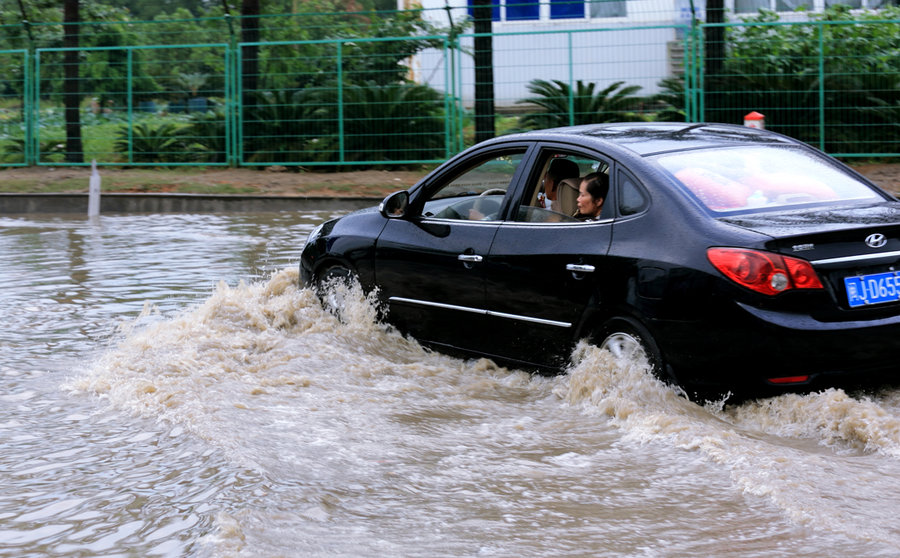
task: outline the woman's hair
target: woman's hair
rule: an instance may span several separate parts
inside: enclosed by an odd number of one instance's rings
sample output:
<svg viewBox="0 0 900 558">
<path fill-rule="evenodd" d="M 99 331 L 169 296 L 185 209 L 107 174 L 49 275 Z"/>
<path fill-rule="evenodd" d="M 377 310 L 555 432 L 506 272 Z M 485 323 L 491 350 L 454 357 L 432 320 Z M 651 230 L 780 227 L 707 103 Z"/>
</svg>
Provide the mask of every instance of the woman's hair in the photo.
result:
<svg viewBox="0 0 900 558">
<path fill-rule="evenodd" d="M 582 180 L 585 185 L 585 189 L 592 197 L 594 199 L 606 198 L 609 190 L 609 177 L 607 174 L 600 172 L 592 172 L 585 176 Z"/>
</svg>

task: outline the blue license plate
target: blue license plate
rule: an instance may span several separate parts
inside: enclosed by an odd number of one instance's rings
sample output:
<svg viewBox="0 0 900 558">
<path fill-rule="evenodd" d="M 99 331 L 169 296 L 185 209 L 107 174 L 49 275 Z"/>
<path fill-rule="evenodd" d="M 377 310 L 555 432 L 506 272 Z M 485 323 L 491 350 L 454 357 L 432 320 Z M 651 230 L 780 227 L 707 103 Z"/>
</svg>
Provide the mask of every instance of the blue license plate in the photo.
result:
<svg viewBox="0 0 900 558">
<path fill-rule="evenodd" d="M 900 300 L 900 272 L 886 272 L 877 274 L 849 277 L 844 278 L 848 302 L 850 307 L 856 307 L 891 302 Z"/>
</svg>

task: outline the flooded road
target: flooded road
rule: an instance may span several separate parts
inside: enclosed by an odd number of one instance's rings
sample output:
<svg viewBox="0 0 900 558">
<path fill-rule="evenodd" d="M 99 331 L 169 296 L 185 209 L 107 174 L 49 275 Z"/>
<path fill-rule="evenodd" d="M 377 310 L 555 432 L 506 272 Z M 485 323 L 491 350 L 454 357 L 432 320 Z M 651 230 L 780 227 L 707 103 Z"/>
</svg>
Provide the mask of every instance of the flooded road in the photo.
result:
<svg viewBox="0 0 900 558">
<path fill-rule="evenodd" d="M 95 222 L 65 218 L 0 218 L 0 305 L 5 325 L 0 334 L 0 556 L 694 556 L 896 556 L 900 551 L 900 526 L 892 514 L 900 505 L 900 391 L 889 390 L 864 396 L 838 391 L 753 401 L 734 407 L 696 406 L 652 378 L 638 363 L 620 362 L 591 346 L 578 347 L 567 375 L 545 378 L 480 360 L 462 360 L 431 352 L 383 325 L 360 293 L 349 293 L 350 307 L 343 322 L 323 311 L 310 291 L 298 288 L 297 261 L 307 233 L 329 213 L 104 216 Z"/>
</svg>

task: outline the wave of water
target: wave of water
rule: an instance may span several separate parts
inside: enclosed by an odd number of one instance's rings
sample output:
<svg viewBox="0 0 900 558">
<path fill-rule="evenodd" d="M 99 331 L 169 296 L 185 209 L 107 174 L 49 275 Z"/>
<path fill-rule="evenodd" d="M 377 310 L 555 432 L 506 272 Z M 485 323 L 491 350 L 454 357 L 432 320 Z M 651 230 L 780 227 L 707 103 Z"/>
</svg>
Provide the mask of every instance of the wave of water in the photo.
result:
<svg viewBox="0 0 900 558">
<path fill-rule="evenodd" d="M 900 494 L 894 487 L 895 477 L 877 472 L 882 466 L 896 472 L 900 445 L 900 409 L 896 407 L 897 391 L 889 391 L 874 397 L 852 397 L 838 388 L 804 395 L 790 394 L 722 408 L 721 404 L 695 405 L 649 374 L 645 362 L 617 362 L 612 355 L 584 343 L 577 348 L 572 369 L 557 391 L 563 398 L 587 412 L 607 414 L 626 436 L 642 443 L 658 443 L 701 454 L 728 471 L 734 484 L 746 493 L 768 499 L 794 523 L 865 541 L 883 543 L 894 549 L 900 548 L 900 529 L 883 512 L 900 504 Z"/>
<path fill-rule="evenodd" d="M 217 515 L 218 532 L 207 541 L 224 553 L 283 552 L 279 538 L 311 554 L 329 554 L 352 534 L 334 525 L 366 518 L 384 530 L 381 537 L 363 527 L 364 550 L 416 554 L 383 533 L 420 521 L 438 531 L 443 523 L 465 525 L 474 533 L 502 533 L 509 524 L 484 516 L 483 506 L 508 507 L 511 519 L 559 506 L 546 500 L 546 493 L 581 501 L 635 479 L 610 480 L 625 466 L 639 479 L 670 459 L 689 488 L 674 498 L 697 498 L 696 506 L 712 508 L 707 521 L 734 522 L 733 531 L 746 530 L 745 548 L 761 552 L 767 547 L 754 537 L 798 550 L 831 548 L 836 541 L 846 549 L 888 555 L 900 548 L 900 530 L 886 511 L 899 505 L 900 396 L 895 391 L 859 398 L 838 390 L 752 401 L 734 407 L 698 406 L 653 377 L 642 362 L 618 362 L 608 353 L 583 343 L 575 351 L 568 373 L 552 379 L 504 369 L 487 360 L 460 360 L 432 352 L 377 321 L 374 307 L 359 293 L 351 297 L 341 320 L 324 311 L 312 291 L 298 288 L 297 270 L 282 270 L 263 282 L 230 287 L 222 283 L 206 301 L 173 317 L 158 316 L 149 307 L 108 353 L 66 386 L 72 391 L 92 393 L 129 412 L 178 424 L 271 481 L 273 487 Z M 586 505 L 573 516 L 588 524 L 581 536 L 608 550 L 636 552 L 661 519 L 632 519 L 639 531 L 623 533 L 616 542 L 602 542 L 601 509 Z M 712 552 L 733 543 L 734 533 L 721 533 L 721 540 L 698 542 L 687 527 L 683 535 L 667 535 L 675 552 Z M 473 547 L 425 537 L 415 549 L 469 553 Z M 490 552 L 509 552 L 523 536 L 518 530 Z M 543 489 L 514 489 L 516 504 L 510 507 L 508 490 L 525 479 Z M 734 511 L 731 491 L 750 499 L 741 513 Z M 669 501 L 670 495 L 646 494 L 641 499 Z M 430 510 L 422 514 L 403 515 L 402 508 Z M 558 537 L 563 533 L 547 526 L 543 536 Z M 770 526 L 766 535 L 756 532 L 759 523 Z M 586 470 L 599 478 L 580 482 Z M 720 472 L 731 487 L 716 484 Z M 286 486 L 296 487 L 299 493 L 285 494 Z"/>
</svg>

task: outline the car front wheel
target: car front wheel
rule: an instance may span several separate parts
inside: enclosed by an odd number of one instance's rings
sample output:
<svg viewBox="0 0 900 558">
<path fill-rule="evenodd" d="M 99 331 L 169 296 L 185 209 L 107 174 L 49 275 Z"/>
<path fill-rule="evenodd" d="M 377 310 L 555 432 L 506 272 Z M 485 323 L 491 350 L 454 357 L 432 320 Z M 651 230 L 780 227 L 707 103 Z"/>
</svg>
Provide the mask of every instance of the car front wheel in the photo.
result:
<svg viewBox="0 0 900 558">
<path fill-rule="evenodd" d="M 317 274 L 315 284 L 315 291 L 324 309 L 335 316 L 341 318 L 351 289 L 357 281 L 354 273 L 348 267 L 338 264 L 329 267 Z"/>
</svg>

